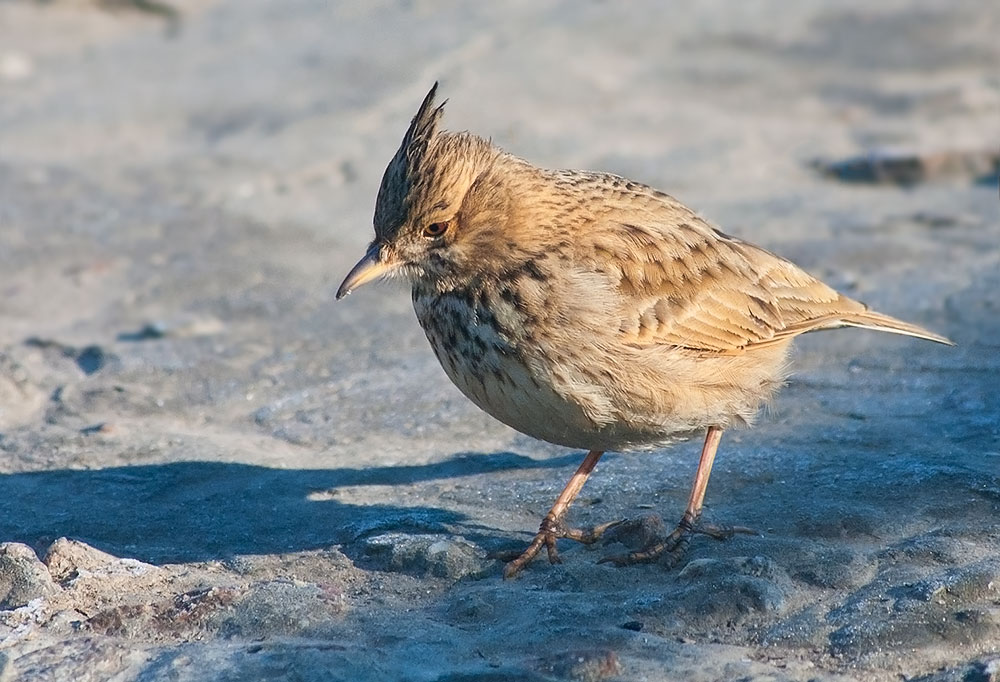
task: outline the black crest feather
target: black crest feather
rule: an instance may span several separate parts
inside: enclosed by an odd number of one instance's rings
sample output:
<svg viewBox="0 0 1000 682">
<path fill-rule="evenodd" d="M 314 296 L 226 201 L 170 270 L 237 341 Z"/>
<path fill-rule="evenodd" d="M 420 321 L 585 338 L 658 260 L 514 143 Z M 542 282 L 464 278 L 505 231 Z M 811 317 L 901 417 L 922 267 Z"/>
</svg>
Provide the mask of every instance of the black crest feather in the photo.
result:
<svg viewBox="0 0 1000 682">
<path fill-rule="evenodd" d="M 416 170 L 426 153 L 427 147 L 436 134 L 446 101 L 435 107 L 435 101 L 438 82 L 435 82 L 423 100 L 404 137 L 400 150 L 406 158 L 407 170 L 412 173 Z"/>
<path fill-rule="evenodd" d="M 438 84 L 436 81 L 423 100 L 416 114 L 413 118 L 397 152 L 387 167 L 380 189 L 375 212 L 375 227 L 378 238 L 387 239 L 401 225 L 407 213 L 407 202 L 411 200 L 412 183 L 421 177 L 421 169 L 427 157 L 429 147 L 435 138 L 445 103 L 435 106 L 435 100 Z"/>
</svg>

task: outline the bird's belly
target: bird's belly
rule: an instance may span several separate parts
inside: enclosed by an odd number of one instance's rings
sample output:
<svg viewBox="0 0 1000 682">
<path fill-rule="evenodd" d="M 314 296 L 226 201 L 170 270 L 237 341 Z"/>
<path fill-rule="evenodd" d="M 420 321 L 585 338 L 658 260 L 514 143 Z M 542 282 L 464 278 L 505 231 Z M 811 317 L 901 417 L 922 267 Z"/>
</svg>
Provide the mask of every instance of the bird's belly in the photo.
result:
<svg viewBox="0 0 1000 682">
<path fill-rule="evenodd" d="M 644 449 L 668 444 L 706 427 L 750 424 L 759 408 L 781 385 L 786 349 L 784 345 L 753 356 L 696 357 L 684 350 L 639 351 L 621 348 L 616 351 L 572 343 L 544 346 L 517 326 L 518 312 L 494 300 L 488 310 L 457 296 L 420 296 L 415 293 L 413 299 L 417 316 L 442 367 L 461 392 L 492 417 L 529 436 L 567 447 L 600 450 Z"/>
</svg>

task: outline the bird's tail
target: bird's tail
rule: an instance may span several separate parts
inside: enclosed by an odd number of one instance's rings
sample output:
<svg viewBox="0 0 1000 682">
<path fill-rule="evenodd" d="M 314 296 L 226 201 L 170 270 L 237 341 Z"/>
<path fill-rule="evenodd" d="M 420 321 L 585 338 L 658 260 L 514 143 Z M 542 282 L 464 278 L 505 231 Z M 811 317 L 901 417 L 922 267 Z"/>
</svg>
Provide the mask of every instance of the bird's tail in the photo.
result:
<svg viewBox="0 0 1000 682">
<path fill-rule="evenodd" d="M 868 310 L 846 313 L 837 316 L 841 325 L 868 329 L 910 336 L 952 346 L 956 345 L 948 338 L 913 324 L 883 314 Z"/>
</svg>

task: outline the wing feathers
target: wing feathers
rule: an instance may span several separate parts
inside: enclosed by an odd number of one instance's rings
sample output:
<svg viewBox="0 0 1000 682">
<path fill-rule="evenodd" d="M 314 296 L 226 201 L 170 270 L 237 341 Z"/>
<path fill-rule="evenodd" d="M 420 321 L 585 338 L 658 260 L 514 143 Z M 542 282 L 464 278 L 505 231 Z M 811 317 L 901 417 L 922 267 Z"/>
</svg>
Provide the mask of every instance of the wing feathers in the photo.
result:
<svg viewBox="0 0 1000 682">
<path fill-rule="evenodd" d="M 662 212 L 643 210 L 640 222 L 624 203 L 620 211 L 607 215 L 599 228 L 583 236 L 581 247 L 588 249 L 592 266 L 616 279 L 623 303 L 620 332 L 626 343 L 638 346 L 672 345 L 700 351 L 729 354 L 778 343 L 813 330 L 847 326 L 862 327 L 917 337 L 941 343 L 951 343 L 948 339 L 917 326 L 868 310 L 865 305 L 842 295 L 788 261 L 765 250 L 719 232 L 672 199 L 661 194 Z"/>
</svg>

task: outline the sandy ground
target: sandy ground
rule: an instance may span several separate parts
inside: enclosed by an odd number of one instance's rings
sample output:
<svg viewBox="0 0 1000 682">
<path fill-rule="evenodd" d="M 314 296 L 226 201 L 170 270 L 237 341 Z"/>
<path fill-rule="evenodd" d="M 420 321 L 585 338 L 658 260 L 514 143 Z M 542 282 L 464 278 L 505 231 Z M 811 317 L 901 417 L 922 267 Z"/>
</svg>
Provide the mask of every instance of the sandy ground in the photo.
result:
<svg viewBox="0 0 1000 682">
<path fill-rule="evenodd" d="M 531 2 L 184 0 L 177 24 L 135 2 L 5 0 L 0 8 L 0 537 L 0 659 L 0 680 L 751 680 L 982 681 L 1000 678 L 1000 225 L 995 172 L 967 160 L 996 154 L 1000 116 L 1000 6 L 993 2 Z M 520 579 L 504 583 L 490 553 L 523 545 L 582 455 L 532 441 L 483 416 L 450 385 L 427 346 L 400 286 L 370 287 L 337 304 L 332 292 L 370 237 L 371 210 L 381 173 L 422 95 L 436 78 L 449 102 L 445 125 L 472 130 L 541 165 L 612 170 L 672 192 L 732 233 L 773 249 L 879 309 L 950 335 L 957 348 L 855 330 L 810 335 L 798 344 L 793 379 L 758 428 L 725 436 L 708 495 L 708 520 L 756 527 L 761 536 L 696 540 L 682 566 L 609 567 L 596 562 L 623 545 L 563 546 L 564 565 L 536 562 Z M 661 514 L 672 523 L 682 510 L 700 444 L 689 442 L 658 453 L 608 455 L 571 513 L 578 525 Z M 883 151 L 906 177 L 869 166 L 822 166 Z"/>
</svg>

